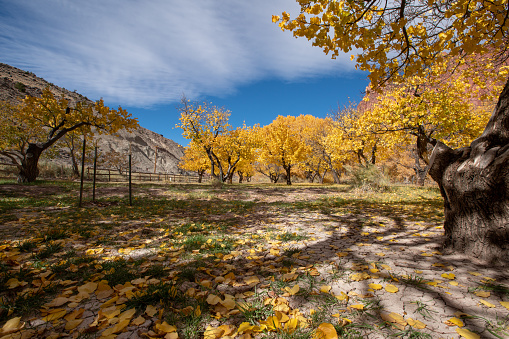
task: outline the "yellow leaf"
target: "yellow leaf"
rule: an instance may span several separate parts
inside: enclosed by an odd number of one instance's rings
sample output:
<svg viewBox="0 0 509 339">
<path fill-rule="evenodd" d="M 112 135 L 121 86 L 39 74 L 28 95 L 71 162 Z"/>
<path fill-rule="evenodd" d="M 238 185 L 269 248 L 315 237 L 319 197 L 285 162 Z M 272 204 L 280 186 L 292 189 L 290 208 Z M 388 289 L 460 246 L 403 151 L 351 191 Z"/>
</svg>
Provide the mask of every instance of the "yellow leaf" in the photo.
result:
<svg viewBox="0 0 509 339">
<path fill-rule="evenodd" d="M 291 333 L 298 328 L 299 323 L 297 318 L 293 318 L 286 322 L 285 326 L 285 330 L 290 333 Z"/>
<path fill-rule="evenodd" d="M 2 330 L 0 334 L 4 335 L 15 332 L 23 328 L 25 324 L 24 322 L 20 324 L 20 321 L 21 317 L 16 317 L 7 321 L 2 328 Z"/>
<path fill-rule="evenodd" d="M 144 317 L 140 315 L 140 316 L 133 320 L 132 323 L 133 324 L 136 326 L 138 326 L 142 325 L 146 321 Z"/>
<path fill-rule="evenodd" d="M 217 339 L 222 337 L 224 333 L 224 329 L 218 328 L 213 328 L 209 326 L 208 326 L 204 333 L 204 339 Z"/>
<path fill-rule="evenodd" d="M 504 307 L 509 310 L 509 302 L 505 301 L 500 301 L 500 304 Z"/>
<path fill-rule="evenodd" d="M 128 320 L 129 320 L 133 317 L 136 312 L 136 310 L 137 309 L 133 308 L 131 309 L 130 309 L 121 313 L 119 316 L 119 321 Z"/>
<path fill-rule="evenodd" d="M 350 305 L 349 308 L 357 309 L 358 310 L 362 310 L 364 309 L 364 305 L 362 304 L 353 304 L 355 305 Z"/>
<path fill-rule="evenodd" d="M 457 328 L 456 331 L 458 334 L 467 339 L 480 339 L 480 337 L 479 335 L 475 333 L 470 331 L 471 330 L 461 328 Z"/>
<path fill-rule="evenodd" d="M 176 332 L 176 330 L 177 330 L 175 326 L 169 325 L 165 320 L 164 322 L 160 324 L 156 324 L 156 329 L 157 329 L 162 332 L 167 333 Z"/>
<path fill-rule="evenodd" d="M 260 324 L 265 325 L 266 325 L 268 329 L 274 331 L 282 328 L 281 324 L 279 320 L 276 316 L 270 316 L 264 321 L 260 321 Z"/>
<path fill-rule="evenodd" d="M 486 298 L 490 297 L 491 293 L 487 291 L 478 291 L 474 292 L 474 294 L 480 297 Z"/>
<path fill-rule="evenodd" d="M 217 304 L 222 300 L 219 297 L 213 294 L 209 294 L 209 295 L 206 300 L 207 303 L 211 305 L 215 305 Z"/>
<path fill-rule="evenodd" d="M 300 289 L 300 286 L 297 284 L 295 285 L 291 288 L 287 286 L 286 288 L 285 286 L 285 290 L 291 295 L 294 295 L 298 293 Z"/>
<path fill-rule="evenodd" d="M 341 292 L 341 294 L 337 296 L 336 295 L 336 299 L 338 299 L 340 301 L 348 300 L 349 298 L 347 294 L 343 292 Z"/>
<path fill-rule="evenodd" d="M 446 325 L 450 326 L 454 326 L 463 327 L 464 325 L 463 321 L 455 317 L 453 317 L 445 322 Z"/>
<path fill-rule="evenodd" d="M 370 283 L 368 286 L 372 289 L 374 290 L 378 290 L 382 289 L 382 285 L 373 283 Z"/>
<path fill-rule="evenodd" d="M 481 303 L 490 308 L 492 308 L 496 307 L 495 305 L 485 300 L 480 300 Z"/>
<path fill-rule="evenodd" d="M 93 282 L 90 282 L 77 288 L 79 292 L 91 294 L 92 293 L 97 289 L 98 284 Z"/>
<path fill-rule="evenodd" d="M 149 317 L 153 317 L 157 312 L 157 308 L 151 305 L 148 305 L 146 308 L 145 312 Z"/>
<path fill-rule="evenodd" d="M 446 278 L 444 279 L 454 280 L 455 278 L 455 274 L 451 273 L 444 273 L 440 275 L 442 276 L 440 277 Z"/>
<path fill-rule="evenodd" d="M 349 253 L 347 252 L 339 252 L 335 254 L 339 257 L 344 257 L 349 255 Z"/>
<path fill-rule="evenodd" d="M 241 334 L 248 331 L 252 330 L 255 326 L 250 324 L 249 322 L 244 322 L 240 324 L 237 330 L 238 333 Z"/>
<path fill-rule="evenodd" d="M 27 282 L 22 281 L 22 282 L 15 278 L 10 278 L 6 283 L 9 289 L 13 289 L 20 286 L 24 286 L 27 285 Z"/>
<path fill-rule="evenodd" d="M 258 277 L 256 276 L 252 276 L 244 278 L 244 282 L 248 285 L 254 284 L 258 284 L 260 281 Z"/>
<path fill-rule="evenodd" d="M 354 281 L 360 281 L 365 280 L 370 278 L 370 276 L 369 274 L 365 272 L 360 272 L 362 273 L 355 273 L 350 275 L 350 279 Z"/>
<path fill-rule="evenodd" d="M 469 271 L 468 273 L 474 276 L 480 276 L 481 274 L 481 273 Z"/>
<path fill-rule="evenodd" d="M 333 325 L 329 323 L 323 323 L 318 326 L 313 336 L 313 339 L 337 339 L 338 337 L 337 333 Z"/>
<path fill-rule="evenodd" d="M 397 286 L 391 284 L 387 284 L 385 287 L 385 289 L 386 291 L 391 293 L 395 293 L 399 291 L 398 287 L 395 287 Z"/>
<path fill-rule="evenodd" d="M 178 333 L 176 332 L 170 332 L 172 333 L 167 333 L 164 337 L 164 339 L 178 339 Z"/>
<path fill-rule="evenodd" d="M 75 319 L 67 322 L 65 326 L 65 330 L 72 330 L 76 328 L 78 326 L 83 322 L 83 319 Z"/>
<path fill-rule="evenodd" d="M 421 322 L 422 321 L 411 319 L 413 318 L 408 318 L 407 321 L 409 325 L 417 329 L 424 329 L 426 326 L 427 325 Z"/>
<path fill-rule="evenodd" d="M 67 314 L 65 313 L 67 313 L 65 309 L 62 309 L 50 314 L 43 318 L 41 319 L 44 321 L 50 322 L 51 321 L 57 320 L 61 318 Z"/>
<path fill-rule="evenodd" d="M 234 309 L 236 304 L 234 299 L 227 298 L 223 301 L 220 301 L 221 305 L 223 305 L 227 310 L 231 310 Z"/>
<path fill-rule="evenodd" d="M 49 303 L 44 306 L 51 307 L 57 307 L 61 306 L 69 301 L 69 299 L 65 297 L 58 297 L 54 299 Z"/>
<path fill-rule="evenodd" d="M 320 292 L 325 293 L 329 293 L 330 289 L 331 291 L 331 287 L 332 286 L 325 285 L 321 286 L 320 291 Z"/>
</svg>

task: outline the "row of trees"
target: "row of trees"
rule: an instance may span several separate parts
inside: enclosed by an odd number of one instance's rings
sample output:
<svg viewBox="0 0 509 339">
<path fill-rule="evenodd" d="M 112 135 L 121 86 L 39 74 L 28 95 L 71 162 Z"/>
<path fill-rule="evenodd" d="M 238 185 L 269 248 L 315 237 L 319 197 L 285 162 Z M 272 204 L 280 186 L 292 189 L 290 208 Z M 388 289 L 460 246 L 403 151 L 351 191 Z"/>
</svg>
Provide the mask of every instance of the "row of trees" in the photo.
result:
<svg viewBox="0 0 509 339">
<path fill-rule="evenodd" d="M 138 127 L 137 119 L 131 117 L 129 113 L 120 107 L 115 110 L 105 106 L 103 100 L 94 102 L 86 101 L 72 102 L 63 96 L 56 97 L 48 87 L 43 90 L 41 98 L 28 96 L 18 104 L 12 104 L 5 101 L 0 103 L 0 156 L 19 169 L 18 182 L 32 182 L 38 177 L 38 162 L 43 152 L 49 153 L 58 151 L 54 146 L 58 141 L 69 149 L 74 170 L 77 171 L 78 156 L 76 151 L 82 147 L 81 140 L 87 135 L 106 133 L 111 134 L 121 129 L 133 130 Z"/>
<path fill-rule="evenodd" d="M 179 125 L 185 137 L 191 140 L 181 164 L 184 169 L 197 172 L 201 175 L 210 170 L 211 175 L 224 182 L 231 181 L 235 172 L 239 175 L 240 180 L 257 172 L 264 174 L 276 183 L 280 177 L 286 178 L 287 184 L 291 184 L 291 176 L 297 171 L 311 181 L 317 177 L 321 183 L 328 172 L 337 184 L 346 165 L 366 166 L 387 162 L 411 169 L 422 185 L 427 174 L 431 150 L 426 146 L 429 139 L 439 140 L 450 147 L 465 147 L 481 132 L 494 107 L 496 96 L 502 88 L 502 81 L 495 76 L 489 83 L 476 83 L 471 81 L 466 71 L 451 72 L 449 64 L 443 63 L 432 68 L 425 74 L 408 78 L 400 82 L 391 82 L 382 93 L 371 91 L 358 106 L 352 105 L 339 109 L 325 118 L 317 118 L 310 115 L 292 116 L 278 116 L 270 125 L 236 128 L 232 128 L 228 122 L 230 111 L 204 103 L 200 105 L 183 99 L 180 106 L 181 116 Z"/>
</svg>

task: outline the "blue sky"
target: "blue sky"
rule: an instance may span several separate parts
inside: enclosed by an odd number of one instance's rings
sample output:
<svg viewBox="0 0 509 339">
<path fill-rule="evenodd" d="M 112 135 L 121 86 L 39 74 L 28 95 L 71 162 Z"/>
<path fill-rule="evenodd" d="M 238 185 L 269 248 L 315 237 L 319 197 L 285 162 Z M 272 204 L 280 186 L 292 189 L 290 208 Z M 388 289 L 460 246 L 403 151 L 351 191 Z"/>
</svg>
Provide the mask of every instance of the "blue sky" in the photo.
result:
<svg viewBox="0 0 509 339">
<path fill-rule="evenodd" d="M 55 84 L 80 93 L 94 100 L 101 98 L 111 107 L 121 106 L 138 118 L 141 125 L 185 145 L 188 141 L 183 139 L 180 130 L 174 128 L 179 116 L 176 108 L 183 92 L 190 100 L 211 102 L 231 110 L 230 122 L 234 126 L 259 124 L 267 125 L 279 115 L 310 114 L 323 117 L 333 109 L 361 99 L 368 82 L 364 72 L 356 71 L 349 53 L 333 60 L 305 39 L 295 39 L 290 32 L 283 32 L 271 21 L 271 17 L 284 11 L 294 15 L 298 13 L 299 7 L 295 0 L 265 0 L 249 1 L 227 0 L 94 0 L 82 1 L 60 0 L 0 0 L 0 61 L 33 73 Z"/>
</svg>

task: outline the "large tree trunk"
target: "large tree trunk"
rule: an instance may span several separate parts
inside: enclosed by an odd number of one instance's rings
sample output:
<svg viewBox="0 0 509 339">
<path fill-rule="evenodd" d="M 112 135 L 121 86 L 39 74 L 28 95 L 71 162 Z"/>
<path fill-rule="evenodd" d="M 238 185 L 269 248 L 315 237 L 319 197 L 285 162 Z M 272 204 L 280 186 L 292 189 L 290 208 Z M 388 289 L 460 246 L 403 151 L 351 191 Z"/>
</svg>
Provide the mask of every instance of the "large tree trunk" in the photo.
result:
<svg viewBox="0 0 509 339">
<path fill-rule="evenodd" d="M 508 262 L 509 254 L 509 103 L 509 80 L 501 93 L 495 110 L 482 135 L 472 143 L 470 147 L 454 150 L 439 142 L 435 146 L 431 156 L 429 174 L 439 185 L 444 201 L 445 223 L 445 247 L 455 252 L 463 253 L 490 262 Z"/>
<path fill-rule="evenodd" d="M 17 182 L 24 183 L 31 182 L 35 181 L 39 173 L 38 166 L 38 161 L 42 152 L 44 148 L 36 144 L 31 143 L 28 147 L 24 158 L 21 165 L 20 171 L 18 175 Z"/>
<path fill-rule="evenodd" d="M 291 165 L 283 165 L 284 170 L 285 168 L 286 174 L 286 183 L 287 185 L 291 185 Z"/>
</svg>

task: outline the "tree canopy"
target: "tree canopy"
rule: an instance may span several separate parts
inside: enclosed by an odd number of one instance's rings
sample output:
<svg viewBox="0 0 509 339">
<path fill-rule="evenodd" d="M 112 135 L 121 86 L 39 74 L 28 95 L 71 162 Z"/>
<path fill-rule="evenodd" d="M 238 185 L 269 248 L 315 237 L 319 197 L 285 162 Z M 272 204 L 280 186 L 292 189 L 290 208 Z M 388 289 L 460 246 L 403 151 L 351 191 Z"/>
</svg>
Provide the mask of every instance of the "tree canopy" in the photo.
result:
<svg viewBox="0 0 509 339">
<path fill-rule="evenodd" d="M 370 78 L 373 84 L 383 83 L 389 78 L 396 79 L 420 74 L 433 64 L 440 63 L 451 57 L 462 57 L 473 54 L 481 55 L 490 52 L 499 63 L 508 59 L 509 19 L 509 6 L 507 0 L 469 0 L 447 1 L 425 0 L 343 0 L 339 1 L 321 0 L 297 0 L 301 7 L 301 13 L 293 18 L 284 11 L 281 16 L 273 16 L 273 21 L 278 22 L 281 29 L 292 31 L 295 37 L 305 37 L 334 58 L 339 55 L 340 51 L 359 53 L 352 56 L 360 69 L 370 71 Z"/>
</svg>

